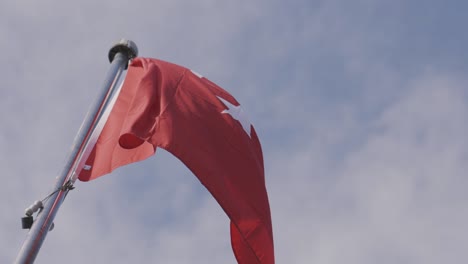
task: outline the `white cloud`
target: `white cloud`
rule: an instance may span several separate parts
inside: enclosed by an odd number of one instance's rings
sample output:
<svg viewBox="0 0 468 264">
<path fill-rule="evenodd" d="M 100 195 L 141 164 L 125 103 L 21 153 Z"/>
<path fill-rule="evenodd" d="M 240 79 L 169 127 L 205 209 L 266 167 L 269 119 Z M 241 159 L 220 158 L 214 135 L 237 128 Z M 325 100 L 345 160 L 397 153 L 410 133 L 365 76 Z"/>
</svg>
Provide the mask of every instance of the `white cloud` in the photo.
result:
<svg viewBox="0 0 468 264">
<path fill-rule="evenodd" d="M 283 145 L 270 164 L 270 191 L 279 262 L 301 263 L 305 261 L 313 263 L 364 263 L 385 262 L 438 263 L 447 259 L 462 259 L 468 230 L 464 224 L 468 217 L 464 187 L 468 182 L 463 176 L 466 166 L 467 141 L 464 133 L 467 129 L 466 114 L 468 107 L 464 90 L 466 81 L 455 76 L 446 76 L 432 73 L 419 77 L 406 85 L 406 95 L 385 109 L 380 117 L 369 122 L 370 133 L 363 143 L 358 145 L 351 151 L 347 150 L 342 161 L 326 151 L 333 148 L 333 140 L 344 141 L 339 137 L 332 137 L 332 141 L 324 141 L 321 145 L 312 143 L 320 136 L 311 136 L 311 140 L 304 142 L 302 150 L 296 146 L 289 148 Z M 341 134 L 345 141 L 353 141 L 352 125 L 336 120 L 336 127 L 330 130 L 333 134 Z M 311 127 L 324 125 L 312 122 Z"/>
</svg>

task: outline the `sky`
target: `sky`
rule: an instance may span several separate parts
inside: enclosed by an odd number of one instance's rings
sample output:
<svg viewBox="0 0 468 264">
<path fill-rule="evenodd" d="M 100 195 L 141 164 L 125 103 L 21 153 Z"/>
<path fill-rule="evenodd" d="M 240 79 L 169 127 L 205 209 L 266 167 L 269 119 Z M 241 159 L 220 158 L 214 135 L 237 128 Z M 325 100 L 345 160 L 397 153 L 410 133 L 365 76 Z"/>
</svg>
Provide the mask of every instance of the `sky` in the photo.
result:
<svg viewBox="0 0 468 264">
<path fill-rule="evenodd" d="M 205 76 L 233 94 L 248 113 L 262 143 L 265 161 L 266 181 L 272 214 L 276 262 L 306 264 L 460 263 L 467 259 L 468 229 L 468 138 L 468 62 L 467 3 L 463 1 L 305 0 L 250 0 L 226 1 L 204 0 L 111 1 L 5 0 L 0 2 L 0 48 L 3 52 L 0 68 L 0 165 L 2 169 L 0 189 L 0 263 L 13 263 L 27 233 L 20 222 L 24 209 L 50 192 L 84 116 L 100 88 L 109 65 L 107 53 L 112 44 L 121 38 L 131 39 L 138 45 L 141 56 L 158 58 L 188 67 Z M 229 220 L 217 203 L 184 165 L 161 148 L 156 155 L 144 161 L 121 168 L 109 175 L 87 183 L 77 182 L 55 219 L 55 229 L 48 235 L 35 263 L 236 263 L 230 244 Z"/>
</svg>

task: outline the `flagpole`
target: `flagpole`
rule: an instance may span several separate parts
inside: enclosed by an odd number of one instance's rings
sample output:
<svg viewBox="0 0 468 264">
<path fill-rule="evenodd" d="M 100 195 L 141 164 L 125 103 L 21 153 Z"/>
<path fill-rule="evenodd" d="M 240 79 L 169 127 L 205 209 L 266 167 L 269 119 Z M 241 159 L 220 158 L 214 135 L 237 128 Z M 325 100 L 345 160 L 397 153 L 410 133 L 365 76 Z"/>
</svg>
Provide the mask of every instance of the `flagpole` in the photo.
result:
<svg viewBox="0 0 468 264">
<path fill-rule="evenodd" d="M 111 64 L 98 97 L 92 105 L 79 130 L 72 145 L 67 161 L 61 172 L 57 178 L 53 190 L 55 191 L 40 208 L 39 214 L 33 223 L 29 232 L 17 256 L 15 264 L 28 264 L 33 263 L 43 243 L 48 232 L 53 224 L 53 221 L 60 207 L 69 191 L 74 188 L 73 185 L 81 169 L 77 164 L 82 160 L 86 160 L 89 153 L 89 148 L 94 147 L 90 144 L 90 137 L 97 125 L 106 108 L 114 95 L 121 75 L 128 65 L 129 60 L 137 56 L 138 51 L 136 45 L 131 41 L 122 39 L 109 50 L 109 59 Z M 31 207 L 27 209 L 26 215 L 31 216 L 32 213 L 28 211 Z"/>
</svg>

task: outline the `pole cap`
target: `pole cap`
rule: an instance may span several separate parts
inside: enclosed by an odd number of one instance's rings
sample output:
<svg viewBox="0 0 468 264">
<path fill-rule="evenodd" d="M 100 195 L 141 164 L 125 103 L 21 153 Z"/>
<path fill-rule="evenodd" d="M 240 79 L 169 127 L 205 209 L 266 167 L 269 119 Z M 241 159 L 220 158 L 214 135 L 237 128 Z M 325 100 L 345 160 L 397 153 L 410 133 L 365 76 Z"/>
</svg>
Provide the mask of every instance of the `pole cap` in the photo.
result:
<svg viewBox="0 0 468 264">
<path fill-rule="evenodd" d="M 21 219 L 22 225 L 22 229 L 31 229 L 32 225 L 33 225 L 33 221 L 34 221 L 32 216 L 25 216 L 27 217 L 22 217 Z"/>
<path fill-rule="evenodd" d="M 136 45 L 133 41 L 124 39 L 122 39 L 112 46 L 112 47 L 109 51 L 108 58 L 109 56 L 109 61 L 112 62 L 114 58 L 117 53 L 121 53 L 126 56 L 127 56 L 128 60 L 135 58 L 138 54 L 138 49 Z"/>
</svg>

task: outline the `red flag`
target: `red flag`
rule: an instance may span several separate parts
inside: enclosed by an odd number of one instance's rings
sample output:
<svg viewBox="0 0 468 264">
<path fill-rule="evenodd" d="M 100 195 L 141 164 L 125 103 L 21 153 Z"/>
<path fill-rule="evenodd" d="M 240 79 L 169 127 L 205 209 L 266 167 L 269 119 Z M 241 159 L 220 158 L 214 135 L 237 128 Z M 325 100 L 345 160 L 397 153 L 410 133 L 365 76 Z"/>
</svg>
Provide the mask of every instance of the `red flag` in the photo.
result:
<svg viewBox="0 0 468 264">
<path fill-rule="evenodd" d="M 174 64 L 154 59 L 136 58 L 131 63 L 121 91 L 95 146 L 78 178 L 83 181 L 94 179 L 110 172 L 118 167 L 145 159 L 154 153 L 157 147 L 164 148 L 182 161 L 198 178 L 218 202 L 231 220 L 231 243 L 238 263 L 274 263 L 273 237 L 269 204 L 265 186 L 262 150 L 257 135 L 236 99 L 220 87 L 188 69 Z"/>
</svg>

